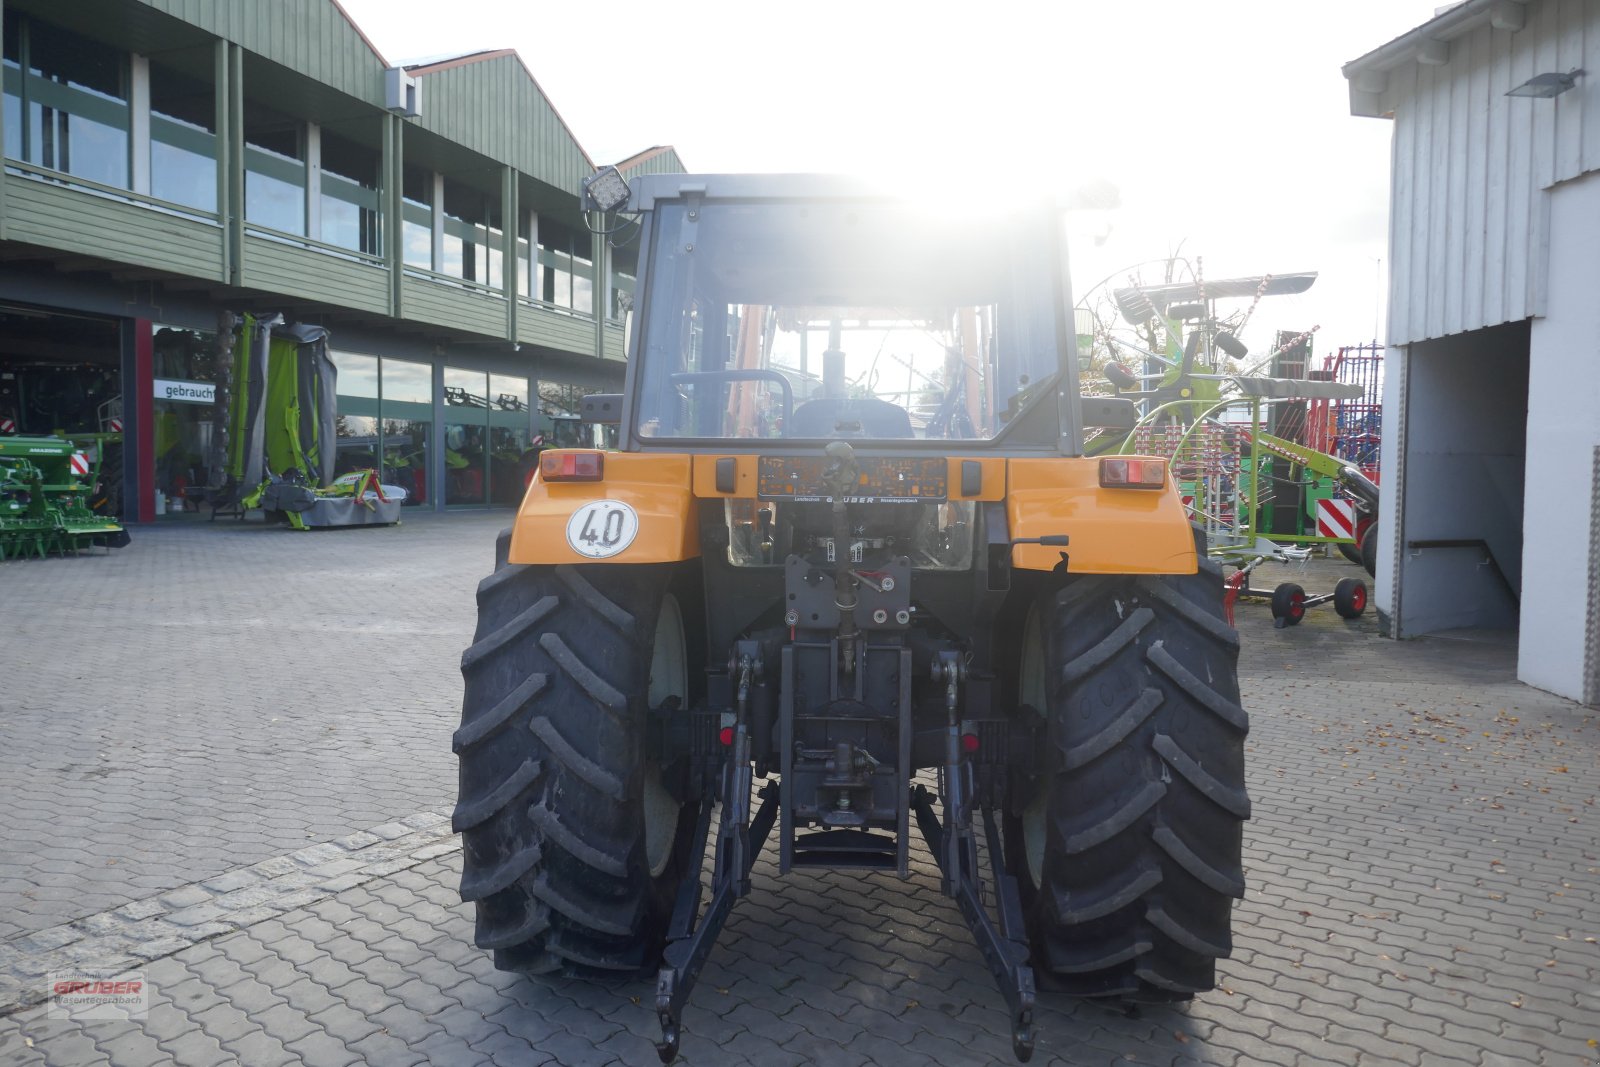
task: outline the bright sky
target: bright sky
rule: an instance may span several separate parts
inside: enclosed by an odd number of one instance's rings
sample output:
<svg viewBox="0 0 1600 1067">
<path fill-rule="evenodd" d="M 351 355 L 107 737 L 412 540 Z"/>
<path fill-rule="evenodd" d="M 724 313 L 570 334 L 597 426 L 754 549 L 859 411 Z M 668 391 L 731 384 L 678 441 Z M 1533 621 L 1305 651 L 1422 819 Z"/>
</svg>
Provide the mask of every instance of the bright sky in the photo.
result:
<svg viewBox="0 0 1600 1067">
<path fill-rule="evenodd" d="M 1307 294 L 1263 301 L 1243 339 L 1257 355 L 1270 347 L 1271 330 L 1318 327 L 1317 355 L 1381 334 L 1391 123 L 1351 117 L 1341 65 L 1432 17 L 1436 0 L 1101 0 L 849 0 L 778 4 L 728 0 L 509 3 L 499 0 L 343 0 L 345 8 L 392 63 L 488 48 L 515 47 L 592 158 L 610 163 L 655 144 L 673 144 L 691 171 L 856 172 L 926 184 L 964 183 L 994 192 L 1108 182 L 1119 190 L 1120 207 L 1075 218 L 1074 283 L 1079 295 L 1109 274 L 1123 280 L 1131 265 L 1173 252 L 1202 257 L 1205 278 L 1317 270 L 1321 277 Z M 1145 281 L 1160 280 L 1156 266 L 1144 268 Z"/>
</svg>

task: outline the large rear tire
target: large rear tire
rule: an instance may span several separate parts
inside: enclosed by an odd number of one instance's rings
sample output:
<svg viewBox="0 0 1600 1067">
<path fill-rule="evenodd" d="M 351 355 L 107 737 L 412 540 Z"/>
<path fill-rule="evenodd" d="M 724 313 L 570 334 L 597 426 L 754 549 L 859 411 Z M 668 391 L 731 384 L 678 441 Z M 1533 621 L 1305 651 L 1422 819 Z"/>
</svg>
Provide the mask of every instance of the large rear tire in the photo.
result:
<svg viewBox="0 0 1600 1067">
<path fill-rule="evenodd" d="M 1084 576 L 1039 596 L 1024 628 L 1019 700 L 1047 716 L 1049 770 L 1029 793 L 1015 797 L 1008 813 L 1013 869 L 1021 884 L 1035 967 L 1069 994 L 1179 1001 L 1215 985 L 1215 961 L 1231 953 L 1231 904 L 1243 895 L 1242 826 L 1250 811 L 1244 780 L 1243 742 L 1249 727 L 1237 686 L 1238 636 L 1222 617 L 1220 569 L 1202 554 L 1199 574 L 1173 577 Z"/>
<path fill-rule="evenodd" d="M 506 564 L 503 534 L 495 572 L 478 586 L 479 619 L 475 639 L 462 658 L 465 692 L 461 727 L 453 737 L 461 773 L 453 826 L 463 837 L 462 899 L 476 904 L 476 945 L 493 950 L 496 968 L 530 972 L 641 972 L 656 967 L 673 899 L 685 873 L 695 807 L 675 799 L 646 744 L 646 707 L 689 695 L 684 623 L 671 588 L 672 567 L 650 565 L 540 566 Z"/>
</svg>

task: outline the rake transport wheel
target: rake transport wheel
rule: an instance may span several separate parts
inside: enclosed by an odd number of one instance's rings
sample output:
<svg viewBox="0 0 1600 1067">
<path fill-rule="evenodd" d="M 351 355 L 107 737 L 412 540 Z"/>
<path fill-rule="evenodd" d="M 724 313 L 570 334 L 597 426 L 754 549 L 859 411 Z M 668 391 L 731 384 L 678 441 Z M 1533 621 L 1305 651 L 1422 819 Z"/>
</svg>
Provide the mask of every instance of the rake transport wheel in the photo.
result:
<svg viewBox="0 0 1600 1067">
<path fill-rule="evenodd" d="M 1020 701 L 1047 715 L 1049 768 L 1030 795 L 1015 797 L 1007 817 L 1013 872 L 1019 877 L 1036 969 L 1069 994 L 1160 1001 L 1184 1000 L 1215 985 L 1215 960 L 1231 953 L 1231 901 L 1243 896 L 1242 825 L 1251 810 L 1244 782 L 1243 742 L 1249 727 L 1237 685 L 1238 633 L 1222 619 L 1220 570 L 1201 552 L 1199 574 L 1173 577 L 1085 576 L 1042 594 L 1030 614 L 1022 636 Z"/>
<path fill-rule="evenodd" d="M 474 641 L 461 658 L 465 689 L 461 728 L 453 736 L 459 759 L 459 797 L 452 825 L 463 837 L 462 899 L 476 903 L 476 945 L 493 950 L 496 968 L 534 973 L 644 972 L 656 968 L 674 897 L 685 871 L 696 811 L 669 791 L 670 773 L 647 752 L 646 707 L 688 697 L 688 657 L 682 610 L 671 586 L 674 568 L 664 565 L 539 566 L 506 564 L 503 534 L 495 572 L 478 587 L 479 620 Z"/>
<path fill-rule="evenodd" d="M 1273 590 L 1270 602 L 1271 611 L 1277 626 L 1281 627 L 1298 625 L 1304 617 L 1306 609 L 1305 603 L 1306 595 L 1303 588 L 1295 583 L 1282 583 Z"/>
<path fill-rule="evenodd" d="M 1343 618 L 1348 620 L 1360 617 L 1364 611 L 1368 600 L 1368 591 L 1365 583 L 1356 578 L 1344 578 L 1337 583 L 1334 590 L 1334 604 L 1336 612 Z"/>
</svg>

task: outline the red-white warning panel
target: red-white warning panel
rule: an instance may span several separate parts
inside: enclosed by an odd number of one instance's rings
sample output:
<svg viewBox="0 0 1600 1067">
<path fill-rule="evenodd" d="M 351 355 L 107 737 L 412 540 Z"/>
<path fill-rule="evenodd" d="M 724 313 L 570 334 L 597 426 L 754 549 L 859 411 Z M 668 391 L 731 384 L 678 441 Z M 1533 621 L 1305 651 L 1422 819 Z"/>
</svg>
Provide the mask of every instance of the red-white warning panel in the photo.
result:
<svg viewBox="0 0 1600 1067">
<path fill-rule="evenodd" d="M 1339 538 L 1354 540 L 1355 532 L 1355 505 L 1352 501 L 1340 499 L 1321 499 L 1317 501 L 1317 536 Z"/>
</svg>

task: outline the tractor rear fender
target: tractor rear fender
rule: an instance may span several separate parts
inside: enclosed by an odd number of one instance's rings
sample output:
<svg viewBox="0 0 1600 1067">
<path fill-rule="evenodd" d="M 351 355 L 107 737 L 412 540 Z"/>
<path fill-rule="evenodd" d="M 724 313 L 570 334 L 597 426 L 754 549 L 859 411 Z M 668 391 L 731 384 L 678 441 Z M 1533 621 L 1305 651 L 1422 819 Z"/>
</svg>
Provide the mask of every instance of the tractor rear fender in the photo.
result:
<svg viewBox="0 0 1600 1067">
<path fill-rule="evenodd" d="M 522 564 L 619 563 L 624 564 L 678 562 L 700 555 L 691 487 L 691 457 L 682 454 L 591 452 L 584 450 L 547 450 L 541 458 L 557 457 L 565 453 L 599 455 L 602 467 L 600 480 L 547 482 L 541 472 L 530 484 L 514 523 L 508 561 Z M 585 508 L 607 502 L 623 505 L 632 518 L 605 521 L 612 508 Z M 579 552 L 573 544 L 584 544 L 587 535 L 588 552 Z"/>
<path fill-rule="evenodd" d="M 1169 479 L 1161 489 L 1105 488 L 1099 484 L 1099 459 L 1092 458 L 1028 459 L 1012 458 L 1008 464 L 1007 516 L 1012 540 L 1067 534 L 1071 541 L 1065 549 L 1051 545 L 1019 544 L 1013 549 L 1013 567 L 1030 570 L 1053 570 L 1066 552 L 1069 574 L 1195 574 L 1198 564 L 1193 532 L 1177 488 Z"/>
<path fill-rule="evenodd" d="M 515 563 L 672 563 L 696 557 L 700 553 L 693 502 L 696 496 L 753 496 L 754 456 L 736 458 L 733 492 L 718 492 L 714 457 L 604 452 L 602 477 L 596 481 L 545 481 L 542 475 L 533 479 L 514 525 L 509 561 Z M 1191 529 L 1175 485 L 1158 490 L 1100 487 L 1097 459 L 1015 459 L 1006 462 L 1005 506 L 1013 539 L 1068 534 L 1069 572 L 1095 574 L 1187 574 L 1198 567 Z M 637 519 L 637 531 L 620 549 L 603 556 L 578 552 L 568 534 L 582 538 L 583 522 L 573 520 L 587 504 L 611 500 L 628 506 Z M 1013 565 L 1022 569 L 1051 570 L 1058 564 L 1062 550 L 1054 546 L 1021 544 L 1014 550 Z M 969 499 L 992 499 L 1001 493 L 997 458 L 984 459 L 982 486 Z M 960 499 L 960 460 L 952 460 L 952 497 Z"/>
</svg>

